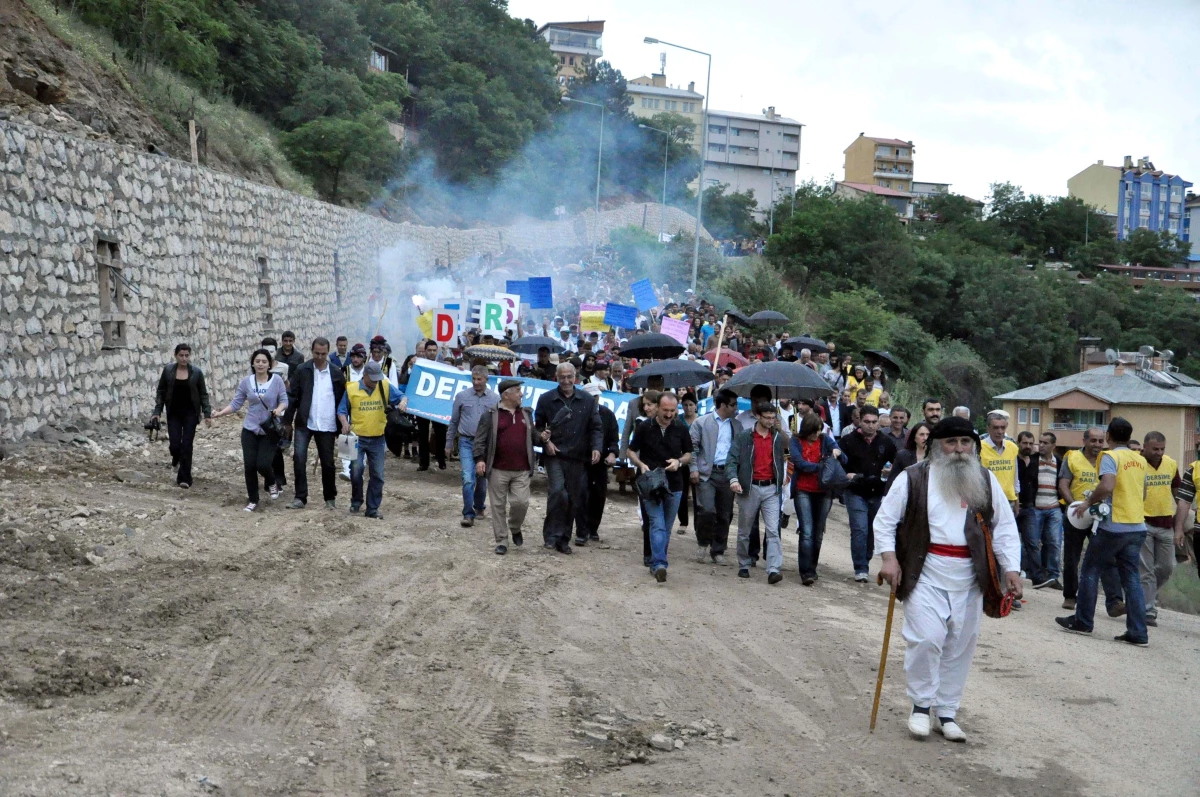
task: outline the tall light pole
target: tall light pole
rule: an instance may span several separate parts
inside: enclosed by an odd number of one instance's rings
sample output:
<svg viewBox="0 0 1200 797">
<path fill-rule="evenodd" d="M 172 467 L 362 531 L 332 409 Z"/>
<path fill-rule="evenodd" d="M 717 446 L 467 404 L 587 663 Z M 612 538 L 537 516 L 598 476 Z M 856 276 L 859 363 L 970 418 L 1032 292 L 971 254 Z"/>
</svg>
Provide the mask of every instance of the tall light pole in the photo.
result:
<svg viewBox="0 0 1200 797">
<path fill-rule="evenodd" d="M 670 132 L 644 124 L 639 124 L 639 128 L 654 131 L 664 135 L 664 155 L 663 178 L 662 200 L 660 208 L 659 242 L 663 241 L 665 208 L 667 188 L 668 160 L 670 139 L 675 130 L 670 131 Z"/>
<path fill-rule="evenodd" d="M 600 229 L 599 205 L 601 176 L 601 167 L 603 147 L 604 122 L 606 105 L 579 100 L 564 96 L 561 102 L 581 104 L 600 108 L 600 134 L 598 151 L 595 198 L 595 214 L 592 259 L 595 260 Z"/>
<path fill-rule="evenodd" d="M 706 56 L 708 63 L 702 120 L 701 157 L 698 184 L 695 234 L 691 283 L 691 289 L 695 292 L 697 283 L 700 232 L 702 221 L 702 204 L 704 185 L 704 168 L 707 155 L 707 143 L 708 127 L 707 116 L 708 112 L 711 76 L 711 54 L 701 51 L 664 41 L 651 37 L 645 37 L 644 42 L 648 44 L 660 44 Z"/>
</svg>

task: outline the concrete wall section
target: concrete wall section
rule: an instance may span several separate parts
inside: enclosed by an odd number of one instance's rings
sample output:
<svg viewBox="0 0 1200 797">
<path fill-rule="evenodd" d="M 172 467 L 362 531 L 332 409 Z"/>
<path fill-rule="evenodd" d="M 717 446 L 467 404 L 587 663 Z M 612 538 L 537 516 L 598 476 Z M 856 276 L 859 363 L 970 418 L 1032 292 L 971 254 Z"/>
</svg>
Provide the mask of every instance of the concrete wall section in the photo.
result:
<svg viewBox="0 0 1200 797">
<path fill-rule="evenodd" d="M 504 249 L 559 249 L 587 244 L 596 225 L 591 214 L 558 222 L 533 222 L 515 228 L 462 230 L 396 224 L 186 163 L 26 126 L 0 122 L 0 439 L 15 439 L 43 425 L 83 418 L 94 421 L 146 419 L 152 409 L 155 382 L 176 341 L 188 341 L 208 378 L 214 407 L 228 401 L 238 379 L 248 371 L 248 356 L 266 331 L 294 330 L 300 341 L 359 327 L 367 312 L 367 298 L 378 280 L 380 254 L 401 247 L 407 270 L 424 270 L 437 259 L 457 261 L 479 253 L 501 254 Z M 125 346 L 104 347 L 96 243 L 101 238 L 118 244 L 124 280 Z M 644 206 L 638 203 L 600 214 L 600 233 L 642 222 Z M 668 207 L 668 229 L 691 229 L 695 219 L 682 211 Z M 261 299 L 259 258 L 266 258 L 272 307 L 265 308 Z M 335 254 L 343 301 L 335 300 Z"/>
</svg>

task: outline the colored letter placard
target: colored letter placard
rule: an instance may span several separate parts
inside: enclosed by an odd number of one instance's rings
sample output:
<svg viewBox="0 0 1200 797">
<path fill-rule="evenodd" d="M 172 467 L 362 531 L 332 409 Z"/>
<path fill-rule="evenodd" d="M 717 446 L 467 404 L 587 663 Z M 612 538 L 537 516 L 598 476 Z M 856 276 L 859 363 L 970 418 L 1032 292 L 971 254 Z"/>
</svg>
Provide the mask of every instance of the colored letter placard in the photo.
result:
<svg viewBox="0 0 1200 797">
<path fill-rule="evenodd" d="M 549 276 L 528 279 L 530 309 L 554 309 L 553 299 L 552 280 Z"/>
<path fill-rule="evenodd" d="M 498 337 L 503 337 L 505 328 L 504 320 L 507 307 L 505 303 L 497 301 L 482 301 L 480 305 L 480 329 L 483 334 L 488 334 Z"/>
<path fill-rule="evenodd" d="M 437 343 L 443 344 L 452 342 L 455 338 L 456 318 L 454 314 L 442 310 L 433 312 L 433 337 Z"/>
</svg>

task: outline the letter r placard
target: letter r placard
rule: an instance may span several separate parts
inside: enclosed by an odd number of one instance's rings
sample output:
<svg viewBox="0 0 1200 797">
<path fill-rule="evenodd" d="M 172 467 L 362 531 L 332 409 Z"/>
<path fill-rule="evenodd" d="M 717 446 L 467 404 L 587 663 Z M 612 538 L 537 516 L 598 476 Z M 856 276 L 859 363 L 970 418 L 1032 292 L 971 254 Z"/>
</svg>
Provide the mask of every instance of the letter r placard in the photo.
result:
<svg viewBox="0 0 1200 797">
<path fill-rule="evenodd" d="M 483 334 L 488 334 L 498 337 L 503 337 L 505 330 L 505 318 L 506 304 L 496 301 L 482 301 L 480 313 L 481 330 Z"/>
</svg>

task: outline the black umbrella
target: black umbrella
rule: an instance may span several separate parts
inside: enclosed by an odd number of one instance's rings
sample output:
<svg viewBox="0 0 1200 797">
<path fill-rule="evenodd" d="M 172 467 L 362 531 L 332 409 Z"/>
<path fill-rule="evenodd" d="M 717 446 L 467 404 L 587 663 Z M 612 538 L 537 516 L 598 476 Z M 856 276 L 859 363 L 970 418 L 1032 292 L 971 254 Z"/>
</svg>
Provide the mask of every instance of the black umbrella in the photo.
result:
<svg viewBox="0 0 1200 797">
<path fill-rule="evenodd" d="M 724 313 L 736 323 L 742 326 L 752 326 L 753 324 L 750 318 L 735 308 L 731 308 Z"/>
<path fill-rule="evenodd" d="M 757 386 L 762 385 L 771 387 L 776 399 L 787 399 L 791 400 L 806 399 L 814 402 L 833 393 L 832 387 L 812 369 L 796 362 L 773 361 L 750 365 L 739 370 L 724 387 L 733 391 L 741 397 L 749 397 L 752 389 Z"/>
<path fill-rule="evenodd" d="M 900 365 L 889 352 L 882 350 L 866 350 L 862 353 L 868 360 L 873 359 L 877 361 L 881 365 L 899 376 L 902 370 Z M 872 367 L 875 363 L 869 363 Z"/>
<path fill-rule="evenodd" d="M 815 356 L 824 353 L 828 353 L 828 349 L 824 341 L 808 336 L 803 335 L 784 340 L 782 345 L 787 345 L 792 347 L 793 351 L 798 352 L 802 349 L 809 349 L 811 354 Z"/>
<path fill-rule="evenodd" d="M 756 313 L 749 317 L 750 323 L 756 326 L 776 326 L 790 323 L 790 319 L 782 313 L 771 310 L 764 310 Z"/>
<path fill-rule="evenodd" d="M 638 369 L 627 381 L 630 386 L 638 388 L 646 388 L 651 377 L 662 377 L 665 388 L 681 388 L 697 386 L 711 382 L 714 377 L 709 368 L 699 362 L 679 359 L 667 359 L 651 363 Z"/>
<path fill-rule="evenodd" d="M 647 333 L 630 337 L 627 342 L 621 344 L 620 349 L 621 356 L 628 357 L 659 359 L 665 359 L 677 357 L 685 351 L 686 347 L 675 339 L 667 335 L 659 333 Z"/>
<path fill-rule="evenodd" d="M 529 335 L 518 338 L 509 345 L 510 350 L 524 354 L 536 354 L 541 347 L 549 348 L 550 353 L 554 354 L 564 352 L 565 348 L 560 340 L 545 336 Z"/>
</svg>

